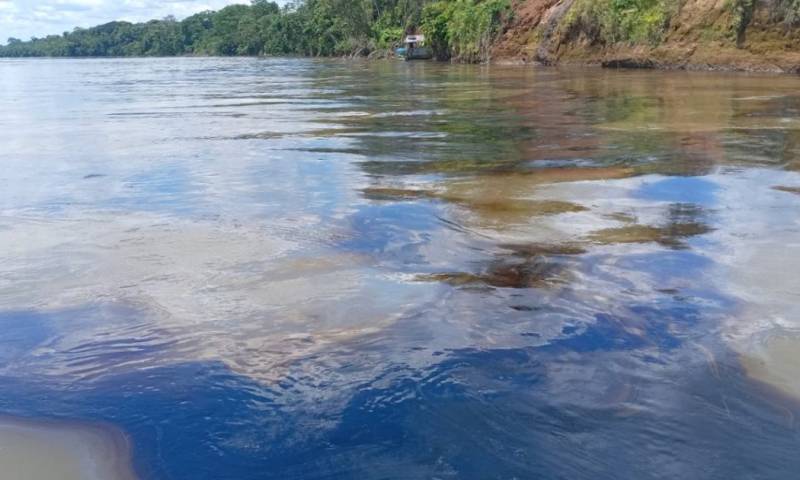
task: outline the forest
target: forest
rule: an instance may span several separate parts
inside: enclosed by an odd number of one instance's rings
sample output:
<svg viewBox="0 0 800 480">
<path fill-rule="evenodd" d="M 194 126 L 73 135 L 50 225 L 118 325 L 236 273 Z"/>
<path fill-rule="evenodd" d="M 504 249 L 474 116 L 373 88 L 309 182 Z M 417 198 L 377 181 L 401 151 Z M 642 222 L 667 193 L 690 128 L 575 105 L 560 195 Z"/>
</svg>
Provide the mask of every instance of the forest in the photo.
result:
<svg viewBox="0 0 800 480">
<path fill-rule="evenodd" d="M 248 4 L 231 5 L 218 11 L 205 11 L 181 20 L 172 17 L 140 23 L 120 21 L 27 40 L 11 38 L 0 49 L 0 57 L 247 56 L 347 56 L 378 57 L 388 55 L 408 33 L 424 33 L 438 60 L 474 63 L 508 59 L 552 64 L 566 62 L 674 68 L 716 68 L 799 72 L 800 30 L 800 0 L 574 0 L 567 2 L 556 0 L 294 0 L 283 6 L 268 0 L 253 0 Z"/>
<path fill-rule="evenodd" d="M 297 0 L 282 7 L 268 0 L 254 0 L 248 5 L 232 5 L 217 11 L 205 11 L 179 21 L 172 17 L 140 23 L 117 21 L 86 29 L 76 28 L 71 32 L 26 40 L 10 38 L 5 46 L 0 46 L 0 57 L 17 57 L 192 56 L 281 56 L 360 56 L 381 55 L 400 43 L 405 33 L 420 32 L 428 34 L 437 57 L 441 60 L 486 61 L 492 40 L 512 12 L 509 0 Z"/>
</svg>

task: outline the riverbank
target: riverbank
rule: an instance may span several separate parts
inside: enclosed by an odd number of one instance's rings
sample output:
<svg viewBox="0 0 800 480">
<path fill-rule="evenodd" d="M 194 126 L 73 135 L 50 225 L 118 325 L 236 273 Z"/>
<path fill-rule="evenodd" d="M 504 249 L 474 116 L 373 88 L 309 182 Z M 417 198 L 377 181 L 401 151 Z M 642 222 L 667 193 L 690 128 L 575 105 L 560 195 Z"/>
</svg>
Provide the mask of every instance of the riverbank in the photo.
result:
<svg viewBox="0 0 800 480">
<path fill-rule="evenodd" d="M 636 69 L 734 72 L 788 74 L 800 74 L 800 52 L 779 52 L 763 55 L 749 51 L 722 47 L 703 47 L 695 45 L 677 46 L 650 48 L 619 46 L 612 48 L 570 53 L 562 58 L 532 58 L 525 56 L 512 56 L 496 58 L 492 63 L 503 65 L 526 64 L 597 67 L 613 69 L 619 68 Z"/>
<path fill-rule="evenodd" d="M 137 478 L 131 466 L 129 441 L 122 433 L 110 427 L 95 425 L 50 421 L 37 421 L 7 417 L 1 417 L 0 422 L 0 469 L 3 473 L 2 478 L 34 480 L 133 480 Z"/>
<path fill-rule="evenodd" d="M 610 68 L 631 68 L 789 73 L 800 73 L 800 43 L 794 10 L 779 0 L 764 0 L 748 3 L 747 11 L 737 10 L 736 2 L 720 0 L 687 0 L 668 7 L 655 2 L 638 1 L 636 8 L 616 11 L 611 5 L 590 4 L 584 0 L 521 0 L 515 4 L 513 17 L 493 45 L 491 57 L 496 63 L 523 63 L 595 65 Z"/>
<path fill-rule="evenodd" d="M 203 12 L 178 21 L 172 18 L 141 23 L 116 21 L 86 29 L 24 41 L 11 38 L 0 50 L 0 57 L 121 57 L 200 56 L 282 56 L 383 58 L 390 56 L 407 31 L 423 32 L 437 60 L 459 63 L 488 63 L 600 65 L 610 68 L 631 68 L 800 73 L 800 3 L 789 0 L 614 0 L 447 0 L 435 1 L 414 0 L 398 6 L 387 0 L 362 5 L 344 14 L 328 0 L 308 0 L 284 10 L 270 1 L 249 5 L 232 5 L 215 12 Z"/>
</svg>

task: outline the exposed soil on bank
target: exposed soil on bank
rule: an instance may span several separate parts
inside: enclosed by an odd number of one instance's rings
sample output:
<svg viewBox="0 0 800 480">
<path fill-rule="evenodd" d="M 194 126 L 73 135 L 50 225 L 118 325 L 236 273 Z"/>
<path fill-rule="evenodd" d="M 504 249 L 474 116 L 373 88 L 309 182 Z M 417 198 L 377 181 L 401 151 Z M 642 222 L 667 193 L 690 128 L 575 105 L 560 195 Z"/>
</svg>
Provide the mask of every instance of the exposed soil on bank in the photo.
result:
<svg viewBox="0 0 800 480">
<path fill-rule="evenodd" d="M 608 42 L 594 25 L 576 22 L 571 11 L 579 0 L 517 0 L 514 5 L 514 15 L 494 44 L 491 57 L 493 62 L 504 63 L 578 64 L 603 66 L 609 68 L 647 68 L 701 70 L 730 70 L 759 72 L 800 73 L 800 29 L 775 16 L 776 0 L 758 0 L 746 29 L 738 32 L 729 1 L 723 0 L 682 0 L 669 18 L 663 34 L 659 40 L 650 42 Z"/>
</svg>

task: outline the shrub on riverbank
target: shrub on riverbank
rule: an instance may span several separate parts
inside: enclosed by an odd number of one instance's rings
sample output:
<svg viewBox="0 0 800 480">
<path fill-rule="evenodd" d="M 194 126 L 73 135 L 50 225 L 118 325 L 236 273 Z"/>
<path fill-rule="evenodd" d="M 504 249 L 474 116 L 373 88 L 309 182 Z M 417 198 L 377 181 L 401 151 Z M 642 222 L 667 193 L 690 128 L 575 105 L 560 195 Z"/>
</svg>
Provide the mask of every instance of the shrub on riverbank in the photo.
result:
<svg viewBox="0 0 800 480">
<path fill-rule="evenodd" d="M 562 30 L 566 35 L 583 34 L 593 41 L 607 44 L 620 43 L 641 43 L 654 44 L 661 40 L 669 24 L 670 19 L 679 2 L 663 0 L 576 0 L 562 23 Z"/>
<path fill-rule="evenodd" d="M 452 58 L 459 61 L 472 62 L 485 61 L 489 59 L 491 46 L 503 23 L 512 12 L 510 0 L 456 0 L 454 1 L 438 1 L 426 5 L 422 14 L 422 29 L 428 36 L 438 58 L 443 59 Z"/>
</svg>

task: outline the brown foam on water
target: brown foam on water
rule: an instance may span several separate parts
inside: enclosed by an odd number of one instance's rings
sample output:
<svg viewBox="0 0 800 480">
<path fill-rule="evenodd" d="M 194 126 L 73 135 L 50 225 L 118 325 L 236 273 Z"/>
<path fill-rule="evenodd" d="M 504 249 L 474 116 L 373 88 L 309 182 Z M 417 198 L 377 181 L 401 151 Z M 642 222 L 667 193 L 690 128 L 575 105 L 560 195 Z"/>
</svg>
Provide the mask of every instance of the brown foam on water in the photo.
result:
<svg viewBox="0 0 800 480">
<path fill-rule="evenodd" d="M 0 470 L 2 478 L 33 480 L 133 480 L 137 478 L 131 466 L 129 441 L 123 433 L 109 426 L 51 421 L 39 421 L 6 417 L 0 417 Z"/>
</svg>

